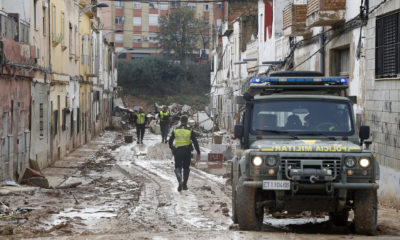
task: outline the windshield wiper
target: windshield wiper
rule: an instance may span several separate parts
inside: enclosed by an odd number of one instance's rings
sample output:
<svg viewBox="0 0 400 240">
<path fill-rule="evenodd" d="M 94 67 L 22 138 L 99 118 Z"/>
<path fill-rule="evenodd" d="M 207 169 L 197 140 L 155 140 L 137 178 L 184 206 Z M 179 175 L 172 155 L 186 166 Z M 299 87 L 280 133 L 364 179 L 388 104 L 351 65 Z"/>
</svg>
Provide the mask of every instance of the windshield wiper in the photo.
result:
<svg viewBox="0 0 400 240">
<path fill-rule="evenodd" d="M 260 129 L 256 129 L 256 131 L 258 131 L 266 133 L 284 134 L 286 134 L 290 136 L 295 139 L 300 139 L 295 135 L 291 134 L 287 131 L 270 130 Z"/>
<path fill-rule="evenodd" d="M 333 140 L 335 141 L 337 140 L 336 137 L 327 135 L 328 134 L 320 133 L 301 133 L 296 135 L 312 136 L 323 136 L 329 139 L 329 140 Z"/>
</svg>

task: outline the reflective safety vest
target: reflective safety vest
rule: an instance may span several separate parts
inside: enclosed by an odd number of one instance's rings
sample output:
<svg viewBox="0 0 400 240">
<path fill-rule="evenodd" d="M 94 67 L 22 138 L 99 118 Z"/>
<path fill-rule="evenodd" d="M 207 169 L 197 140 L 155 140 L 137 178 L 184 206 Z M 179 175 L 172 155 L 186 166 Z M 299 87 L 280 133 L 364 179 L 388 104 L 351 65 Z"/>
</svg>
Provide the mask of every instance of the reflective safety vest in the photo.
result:
<svg viewBox="0 0 400 240">
<path fill-rule="evenodd" d="M 176 148 L 184 146 L 189 146 L 191 143 L 191 130 L 178 128 L 174 130 L 175 140 L 175 146 Z"/>
<path fill-rule="evenodd" d="M 136 114 L 137 118 L 136 123 L 139 124 L 144 124 L 145 122 L 145 118 L 146 114 L 144 113 L 138 113 Z"/>
<path fill-rule="evenodd" d="M 160 112 L 161 121 L 164 121 L 164 117 L 169 117 L 170 116 L 170 112 L 168 111 L 165 112 L 161 111 Z"/>
</svg>

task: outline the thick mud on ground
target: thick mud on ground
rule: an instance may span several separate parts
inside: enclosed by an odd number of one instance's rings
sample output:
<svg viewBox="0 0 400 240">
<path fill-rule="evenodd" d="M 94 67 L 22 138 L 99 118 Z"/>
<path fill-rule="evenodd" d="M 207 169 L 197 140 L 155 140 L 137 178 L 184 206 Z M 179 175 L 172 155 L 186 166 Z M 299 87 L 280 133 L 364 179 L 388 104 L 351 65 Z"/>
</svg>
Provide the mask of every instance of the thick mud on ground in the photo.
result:
<svg viewBox="0 0 400 240">
<path fill-rule="evenodd" d="M 316 217 L 305 215 L 288 218 L 276 218 L 266 215 L 262 232 L 242 232 L 231 222 L 231 189 L 227 178 L 210 174 L 192 167 L 188 186 L 190 190 L 180 192 L 176 191 L 177 183 L 173 171 L 174 166 L 172 156 L 167 144 L 162 144 L 160 136 L 149 134 L 145 137 L 143 145 L 122 143 L 122 135 L 117 132 L 107 132 L 100 139 L 104 146 L 91 156 L 80 156 L 82 162 L 71 176 L 67 176 L 63 185 L 81 182 L 77 187 L 62 189 L 34 189 L 28 192 L 14 192 L 0 198 L 4 202 L 17 212 L 13 215 L 0 217 L 1 234 L 0 239 L 6 238 L 61 239 L 311 239 L 366 239 L 370 237 L 354 235 L 351 220 L 346 227 L 335 227 L 328 221 L 328 217 L 323 215 Z M 379 210 L 379 235 L 370 239 L 400 239 L 400 215 L 398 211 L 381 206 Z"/>
</svg>

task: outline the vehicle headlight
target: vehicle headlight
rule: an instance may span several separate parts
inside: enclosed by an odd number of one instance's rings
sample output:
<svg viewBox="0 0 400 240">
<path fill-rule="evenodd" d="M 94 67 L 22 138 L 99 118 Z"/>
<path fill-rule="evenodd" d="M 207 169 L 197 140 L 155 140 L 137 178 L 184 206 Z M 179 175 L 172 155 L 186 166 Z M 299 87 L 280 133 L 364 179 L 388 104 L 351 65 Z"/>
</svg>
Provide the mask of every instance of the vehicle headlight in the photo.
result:
<svg viewBox="0 0 400 240">
<path fill-rule="evenodd" d="M 345 158 L 345 165 L 350 168 L 354 167 L 356 164 L 356 159 L 353 157 L 349 157 Z"/>
<path fill-rule="evenodd" d="M 368 158 L 361 158 L 359 161 L 359 165 L 363 168 L 368 168 L 370 166 L 371 162 L 372 161 Z"/>
<path fill-rule="evenodd" d="M 263 161 L 263 159 L 259 156 L 255 156 L 254 158 L 253 156 L 252 162 L 254 166 L 258 167 L 262 165 Z"/>
<path fill-rule="evenodd" d="M 268 157 L 266 163 L 267 161 L 268 166 L 275 166 L 277 162 L 277 161 L 276 157 L 272 156 L 270 156 Z"/>
</svg>

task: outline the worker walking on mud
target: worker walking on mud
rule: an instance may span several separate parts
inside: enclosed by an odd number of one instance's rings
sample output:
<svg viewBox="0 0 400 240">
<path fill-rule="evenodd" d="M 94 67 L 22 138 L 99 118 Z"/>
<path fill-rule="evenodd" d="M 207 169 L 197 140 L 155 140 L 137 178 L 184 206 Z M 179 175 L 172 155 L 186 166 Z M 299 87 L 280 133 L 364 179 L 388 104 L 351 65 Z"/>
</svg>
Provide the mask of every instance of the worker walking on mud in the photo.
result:
<svg viewBox="0 0 400 240">
<path fill-rule="evenodd" d="M 146 114 L 141 106 L 139 109 L 139 112 L 134 115 L 134 122 L 136 123 L 137 137 L 137 143 L 139 144 L 143 144 L 143 139 L 145 132 L 145 127 L 148 120 Z"/>
<path fill-rule="evenodd" d="M 159 116 L 160 126 L 162 138 L 162 143 L 167 143 L 167 139 L 168 135 L 170 120 L 170 111 L 169 111 L 167 106 L 165 105 L 163 105 L 163 109 L 159 112 Z"/>
<path fill-rule="evenodd" d="M 184 190 L 188 190 L 187 184 L 189 176 L 190 169 L 192 142 L 197 152 L 196 160 L 199 160 L 200 156 L 200 149 L 195 135 L 191 129 L 187 126 L 188 120 L 187 116 L 183 115 L 180 120 L 182 124 L 173 131 L 169 140 L 169 146 L 171 149 L 174 156 L 175 162 L 175 173 L 179 184 L 178 189 L 179 193 L 182 189 Z M 182 167 L 183 169 L 183 182 L 182 179 Z"/>
</svg>

